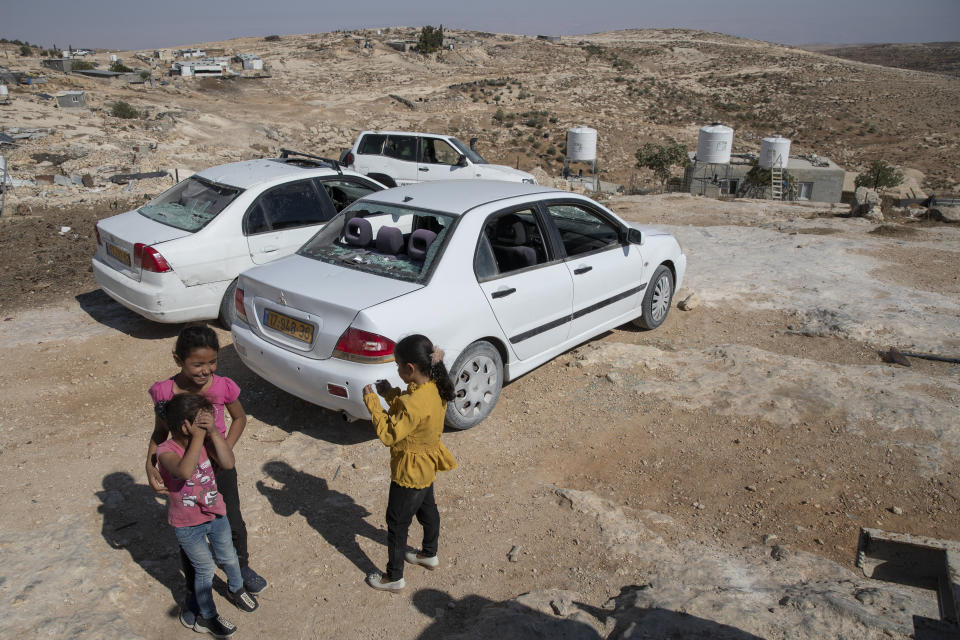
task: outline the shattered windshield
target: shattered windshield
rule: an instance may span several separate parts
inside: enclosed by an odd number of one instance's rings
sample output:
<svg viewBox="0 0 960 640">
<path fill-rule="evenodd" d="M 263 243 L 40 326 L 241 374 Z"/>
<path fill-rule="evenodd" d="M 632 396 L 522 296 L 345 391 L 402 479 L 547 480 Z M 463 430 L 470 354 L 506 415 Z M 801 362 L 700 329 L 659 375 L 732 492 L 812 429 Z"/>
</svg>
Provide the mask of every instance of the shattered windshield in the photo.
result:
<svg viewBox="0 0 960 640">
<path fill-rule="evenodd" d="M 298 251 L 299 255 L 348 268 L 411 282 L 423 283 L 427 280 L 432 266 L 438 258 L 455 220 L 454 216 L 436 212 L 368 202 L 358 201 L 331 221 Z"/>
<path fill-rule="evenodd" d="M 194 176 L 183 181 L 172 187 L 156 198 L 138 209 L 140 214 L 152 220 L 183 230 L 192 232 L 201 229 L 222 211 L 242 190 L 238 188 L 216 184 Z"/>
</svg>

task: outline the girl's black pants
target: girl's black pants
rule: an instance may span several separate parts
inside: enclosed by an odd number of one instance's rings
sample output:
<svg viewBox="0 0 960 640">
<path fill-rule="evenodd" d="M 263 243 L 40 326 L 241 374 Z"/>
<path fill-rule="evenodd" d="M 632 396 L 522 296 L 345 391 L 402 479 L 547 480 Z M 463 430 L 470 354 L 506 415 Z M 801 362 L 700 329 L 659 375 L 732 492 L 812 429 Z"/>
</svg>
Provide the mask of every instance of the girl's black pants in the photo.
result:
<svg viewBox="0 0 960 640">
<path fill-rule="evenodd" d="M 435 501 L 433 484 L 421 489 L 411 489 L 391 481 L 386 517 L 388 529 L 388 560 L 386 577 L 388 581 L 396 581 L 403 577 L 404 563 L 409 528 L 414 515 L 423 528 L 423 540 L 421 551 L 424 556 L 436 556 L 438 549 L 440 519 L 438 509 Z"/>
</svg>

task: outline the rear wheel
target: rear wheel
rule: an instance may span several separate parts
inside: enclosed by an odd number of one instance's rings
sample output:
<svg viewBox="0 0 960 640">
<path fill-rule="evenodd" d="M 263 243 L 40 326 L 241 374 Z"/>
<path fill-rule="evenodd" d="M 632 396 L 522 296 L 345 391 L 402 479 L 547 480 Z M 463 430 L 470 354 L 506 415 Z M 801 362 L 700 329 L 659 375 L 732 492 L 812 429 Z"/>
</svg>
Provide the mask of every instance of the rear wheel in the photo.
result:
<svg viewBox="0 0 960 640">
<path fill-rule="evenodd" d="M 503 368 L 502 359 L 498 350 L 487 341 L 479 341 L 470 345 L 460 354 L 451 371 L 456 397 L 447 405 L 446 424 L 452 428 L 463 430 L 471 428 L 487 417 L 493 409 L 499 397 L 503 381 Z"/>
<path fill-rule="evenodd" d="M 226 330 L 230 330 L 235 316 L 235 304 L 234 299 L 238 282 L 236 279 L 228 286 L 220 305 L 218 320 L 219 325 Z"/>
<path fill-rule="evenodd" d="M 654 329 L 661 325 L 668 315 L 671 304 L 673 292 L 673 277 L 671 271 L 665 265 L 659 265 L 655 271 L 648 285 L 647 290 L 641 305 L 642 312 L 641 316 L 632 322 L 643 329 Z"/>
<path fill-rule="evenodd" d="M 387 187 L 392 188 L 397 186 L 396 182 L 389 176 L 383 174 L 375 173 L 366 174 L 372 179 L 376 180 Z"/>
</svg>

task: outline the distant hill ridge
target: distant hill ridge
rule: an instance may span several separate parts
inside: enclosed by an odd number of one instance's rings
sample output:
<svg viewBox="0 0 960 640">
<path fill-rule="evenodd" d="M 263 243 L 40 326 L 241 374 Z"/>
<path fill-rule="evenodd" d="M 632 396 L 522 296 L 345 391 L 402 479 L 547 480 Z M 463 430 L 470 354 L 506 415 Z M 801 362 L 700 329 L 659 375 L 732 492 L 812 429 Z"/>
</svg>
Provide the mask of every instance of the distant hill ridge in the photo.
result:
<svg viewBox="0 0 960 640">
<path fill-rule="evenodd" d="M 931 42 L 929 43 L 900 43 L 841 45 L 809 45 L 801 48 L 826 55 L 862 62 L 890 67 L 944 74 L 960 78 L 960 42 Z"/>
</svg>

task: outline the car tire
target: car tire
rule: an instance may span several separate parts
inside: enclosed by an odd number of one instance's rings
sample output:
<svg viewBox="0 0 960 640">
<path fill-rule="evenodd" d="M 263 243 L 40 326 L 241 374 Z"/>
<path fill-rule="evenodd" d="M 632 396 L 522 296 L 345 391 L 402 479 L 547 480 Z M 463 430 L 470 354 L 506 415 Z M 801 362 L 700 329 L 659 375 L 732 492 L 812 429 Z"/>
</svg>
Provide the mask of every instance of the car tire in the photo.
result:
<svg viewBox="0 0 960 640">
<path fill-rule="evenodd" d="M 238 282 L 235 278 L 228 287 L 221 301 L 218 319 L 218 324 L 226 330 L 230 330 L 236 313 L 234 299 Z"/>
<path fill-rule="evenodd" d="M 397 186 L 396 182 L 389 176 L 382 174 L 375 173 L 371 173 L 367 176 L 379 182 L 389 188 L 393 188 Z"/>
<path fill-rule="evenodd" d="M 633 321 L 636 326 L 645 329 L 654 329 L 660 326 L 665 320 L 669 312 L 672 300 L 674 280 L 670 269 L 664 265 L 659 265 L 655 271 L 649 283 L 641 305 L 641 316 Z"/>
<path fill-rule="evenodd" d="M 487 341 L 479 341 L 471 344 L 458 357 L 451 370 L 451 375 L 456 397 L 448 403 L 445 423 L 449 427 L 460 430 L 468 429 L 477 425 L 491 413 L 499 397 L 503 382 L 503 365 L 500 352 Z"/>
</svg>

